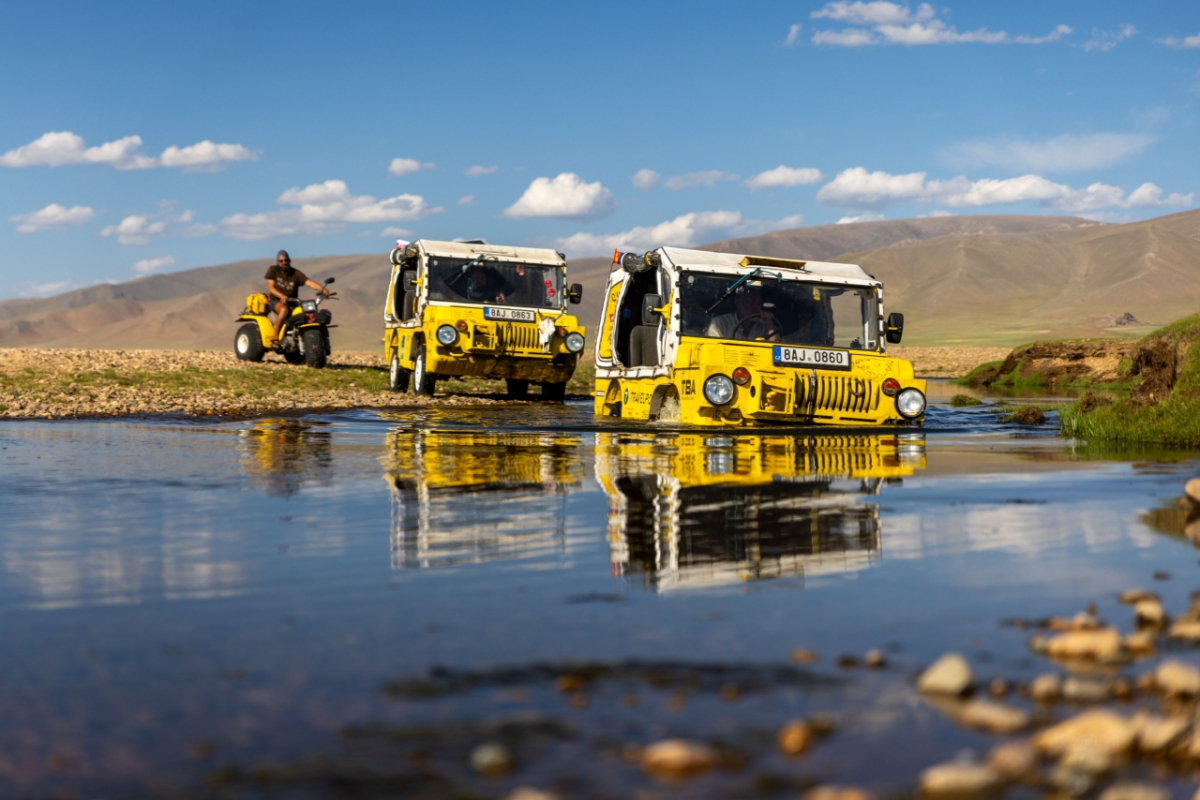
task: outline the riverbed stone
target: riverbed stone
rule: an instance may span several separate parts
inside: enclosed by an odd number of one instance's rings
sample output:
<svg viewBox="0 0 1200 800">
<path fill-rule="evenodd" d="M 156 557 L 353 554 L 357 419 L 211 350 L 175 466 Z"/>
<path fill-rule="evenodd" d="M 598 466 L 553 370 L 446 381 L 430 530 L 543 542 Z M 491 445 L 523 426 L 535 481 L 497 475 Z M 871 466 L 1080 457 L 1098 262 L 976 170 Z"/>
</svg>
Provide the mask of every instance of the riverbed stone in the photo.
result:
<svg viewBox="0 0 1200 800">
<path fill-rule="evenodd" d="M 1110 628 L 1104 628 L 1096 630 L 1080 630 L 1065 632 L 1047 641 L 1046 652 L 1051 657 L 1067 659 L 1082 659 L 1102 661 L 1115 660 L 1121 653 L 1121 636 L 1117 630 Z"/>
<path fill-rule="evenodd" d="M 527 786 L 522 786 L 515 789 L 505 797 L 505 800 L 563 800 L 560 795 L 550 792 Z"/>
<path fill-rule="evenodd" d="M 1034 737 L 1033 744 L 1042 753 L 1052 756 L 1059 756 L 1075 750 L 1092 749 L 1111 755 L 1126 753 L 1133 745 L 1136 733 L 1134 726 L 1128 719 L 1107 710 L 1096 709 L 1084 712 L 1041 731 Z"/>
<path fill-rule="evenodd" d="M 1151 627 L 1161 627 L 1167 623 L 1167 616 L 1160 601 L 1152 598 L 1144 598 L 1134 604 L 1135 617 L 1138 624 Z"/>
<path fill-rule="evenodd" d="M 1191 728 L 1191 722 L 1187 717 L 1181 716 L 1164 717 L 1141 712 L 1132 719 L 1137 735 L 1137 748 L 1144 753 L 1154 754 L 1165 750 L 1177 742 L 1181 741 Z"/>
<path fill-rule="evenodd" d="M 1144 783 L 1120 782 L 1108 787 L 1099 795 L 1099 800 L 1170 800 L 1170 791 L 1163 787 Z"/>
<path fill-rule="evenodd" d="M 1193 478 L 1188 480 L 1184 487 L 1185 495 L 1193 504 L 1200 505 L 1200 478 Z"/>
<path fill-rule="evenodd" d="M 510 769 L 512 765 L 512 756 L 508 749 L 500 744 L 492 742 L 486 742 L 477 746 L 471 751 L 469 759 L 472 769 L 483 774 L 494 775 L 502 774 Z"/>
<path fill-rule="evenodd" d="M 1170 695 L 1193 696 L 1200 695 L 1200 669 L 1190 664 L 1174 659 L 1170 659 L 1160 664 L 1154 671 L 1155 684 L 1160 691 Z"/>
<path fill-rule="evenodd" d="M 988 765 L 1009 779 L 1028 782 L 1036 779 L 1039 766 L 1039 758 L 1036 750 L 1029 741 L 1014 741 L 999 744 L 990 751 L 986 760 Z"/>
<path fill-rule="evenodd" d="M 850 786 L 823 785 L 812 788 L 802 795 L 802 800 L 875 800 L 874 795 L 861 788 Z"/>
<path fill-rule="evenodd" d="M 1135 655 L 1148 655 L 1156 652 L 1155 635 L 1149 631 L 1137 631 L 1126 636 L 1123 640 L 1123 645 L 1126 651 Z"/>
<path fill-rule="evenodd" d="M 959 722 L 968 727 L 999 733 L 1012 733 L 1027 727 L 1031 720 L 1028 713 L 1020 709 L 990 700 L 974 699 L 964 704 L 958 715 Z"/>
<path fill-rule="evenodd" d="M 714 767 L 718 758 L 714 749 L 705 744 L 685 739 L 667 739 L 648 745 L 644 750 L 642 756 L 642 766 L 649 773 L 660 776 L 677 778 L 686 777 L 704 772 Z"/>
<path fill-rule="evenodd" d="M 882 650 L 877 649 L 873 649 L 866 652 L 863 659 L 864 665 L 872 669 L 879 669 L 886 666 L 886 658 Z"/>
<path fill-rule="evenodd" d="M 1112 694 L 1113 682 L 1107 678 L 1097 677 L 1085 677 L 1069 675 L 1062 685 L 1062 699 L 1076 703 L 1097 703 L 1108 699 Z"/>
<path fill-rule="evenodd" d="M 1118 596 L 1118 601 L 1123 604 L 1133 605 L 1142 600 L 1148 599 L 1159 600 L 1159 596 L 1155 593 L 1144 589 L 1138 588 L 1124 591 Z"/>
<path fill-rule="evenodd" d="M 1062 681 L 1058 674 L 1046 673 L 1036 677 L 1030 684 L 1030 693 L 1034 700 L 1042 703 L 1057 701 L 1062 695 Z"/>
<path fill-rule="evenodd" d="M 1168 636 L 1171 638 L 1184 640 L 1192 642 L 1200 642 L 1200 620 L 1182 618 L 1171 625 L 1168 631 Z"/>
<path fill-rule="evenodd" d="M 971 762 L 954 761 L 936 765 L 925 770 L 920 777 L 920 791 L 926 796 L 949 797 L 968 797 L 982 795 L 995 791 L 1003 786 L 1005 779 L 999 771 L 987 765 Z"/>
<path fill-rule="evenodd" d="M 777 736 L 777 745 L 782 752 L 788 755 L 799 755 L 806 751 L 812 742 L 813 734 L 808 724 L 802 720 L 793 720 L 784 725 L 780 730 Z"/>
<path fill-rule="evenodd" d="M 943 655 L 927 668 L 918 679 L 917 686 L 920 691 L 935 694 L 960 695 L 967 691 L 973 683 L 973 676 L 969 663 L 961 654 L 952 652 Z"/>
</svg>

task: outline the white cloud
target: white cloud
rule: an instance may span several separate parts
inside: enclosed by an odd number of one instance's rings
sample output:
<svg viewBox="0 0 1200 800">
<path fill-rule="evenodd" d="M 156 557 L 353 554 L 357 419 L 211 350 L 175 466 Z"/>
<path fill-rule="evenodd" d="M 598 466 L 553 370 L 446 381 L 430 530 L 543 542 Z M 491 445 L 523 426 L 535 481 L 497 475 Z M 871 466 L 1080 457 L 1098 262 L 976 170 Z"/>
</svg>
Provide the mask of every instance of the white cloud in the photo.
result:
<svg viewBox="0 0 1200 800">
<path fill-rule="evenodd" d="M 387 238 L 408 237 L 413 235 L 413 231 L 403 228 L 395 226 L 390 226 L 381 231 L 380 236 Z"/>
<path fill-rule="evenodd" d="M 803 224 L 804 217 L 800 214 L 786 216 L 777 220 L 746 220 L 730 228 L 729 233 L 737 237 L 755 236 L 772 231 L 788 229 L 799 227 Z"/>
<path fill-rule="evenodd" d="M 864 212 L 863 214 L 852 216 L 846 216 L 837 220 L 835 224 L 842 225 L 863 222 L 880 221 L 885 219 L 884 215 L 880 213 L 870 212 Z"/>
<path fill-rule="evenodd" d="M 702 186 L 712 187 L 716 182 L 737 180 L 738 175 L 718 170 L 706 170 L 668 177 L 663 184 L 664 188 L 674 191 Z"/>
<path fill-rule="evenodd" d="M 986 28 L 961 32 L 937 18 L 937 13 L 929 3 L 921 3 L 914 12 L 908 6 L 882 0 L 848 2 L 840 1 L 828 3 L 810 15 L 815 19 L 827 19 L 854 27 L 816 31 L 812 38 L 812 43 L 849 47 L 858 47 L 881 44 L 899 44 L 909 46 L 956 43 L 1001 43 L 1042 44 L 1057 41 L 1073 31 L 1067 25 L 1058 25 L 1052 32 L 1040 37 L 1024 35 L 1010 36 L 1004 31 L 991 31 Z"/>
<path fill-rule="evenodd" d="M 774 230 L 798 227 L 803 221 L 802 215 L 795 215 L 772 221 L 744 219 L 740 212 L 732 211 L 691 212 L 652 226 L 640 226 L 619 233 L 609 234 L 578 233 L 566 238 L 554 240 L 553 245 L 569 255 L 578 256 L 608 253 L 615 249 L 630 250 L 644 250 L 666 245 L 687 247 L 731 236 L 752 236 Z"/>
<path fill-rule="evenodd" d="M 1164 198 L 1162 197 L 1163 189 L 1150 182 L 1146 182 L 1130 193 L 1121 205 L 1126 208 L 1170 206 L 1191 207 L 1194 201 L 1194 193 L 1183 194 L 1179 193 L 1173 193 Z"/>
<path fill-rule="evenodd" d="M 56 203 L 53 203 L 38 211 L 9 217 L 9 221 L 17 223 L 16 231 L 20 233 L 32 233 L 50 230 L 59 230 L 85 223 L 95 215 L 92 208 L 84 206 L 76 206 L 67 208 Z"/>
<path fill-rule="evenodd" d="M 116 236 L 121 245 L 145 245 L 149 244 L 151 236 L 162 233 L 166 227 L 163 221 L 153 221 L 149 215 L 131 215 L 123 218 L 119 224 L 107 226 L 99 232 L 99 236 Z"/>
<path fill-rule="evenodd" d="M 1173 194 L 1161 200 L 1161 190 L 1152 184 L 1144 184 L 1126 199 L 1121 188 L 1097 182 L 1078 189 L 1032 174 L 1006 179 L 984 179 L 973 181 L 961 176 L 945 180 L 926 180 L 926 172 L 897 175 L 857 167 L 842 171 L 817 193 L 818 201 L 837 207 L 880 210 L 895 202 L 935 203 L 953 208 L 990 206 L 1033 201 L 1046 210 L 1072 213 L 1087 212 L 1114 206 L 1129 207 L 1128 203 L 1191 206 L 1193 195 Z"/>
<path fill-rule="evenodd" d="M 979 167 L 998 167 L 1049 172 L 1085 171 L 1103 168 L 1135 158 L 1158 140 L 1153 134 L 1100 133 L 1086 135 L 1067 134 L 1041 141 L 1031 141 L 1019 139 L 1002 139 L 986 141 L 969 141 L 958 144 L 946 152 L 943 157 L 947 163 L 960 168 Z"/>
<path fill-rule="evenodd" d="M 145 259 L 137 261 L 132 267 L 133 272 L 144 275 L 164 267 L 172 266 L 176 263 L 174 258 L 170 256 L 164 256 L 162 257 Z"/>
<path fill-rule="evenodd" d="M 463 171 L 465 176 L 476 177 L 494 173 L 498 170 L 498 166 L 494 165 L 489 167 L 480 165 L 475 165 Z"/>
<path fill-rule="evenodd" d="M 405 194 L 381 200 L 369 195 L 353 196 L 344 180 L 330 180 L 302 188 L 294 187 L 282 192 L 276 202 L 281 205 L 296 207 L 254 214 L 237 213 L 221 220 L 220 225 L 223 235 L 246 240 L 260 240 L 280 236 L 312 236 L 339 232 L 347 223 L 404 222 L 444 210 L 439 207 L 431 209 L 421 195 Z"/>
<path fill-rule="evenodd" d="M 1126 24 L 1120 26 L 1116 32 L 1103 31 L 1099 29 L 1093 29 L 1092 38 L 1082 46 L 1085 51 L 1099 50 L 1106 52 L 1112 49 L 1119 43 L 1136 35 L 1139 31 L 1132 25 Z"/>
<path fill-rule="evenodd" d="M 1168 37 L 1156 40 L 1159 42 L 1173 47 L 1196 48 L 1200 48 L 1200 32 L 1195 35 L 1180 39 L 1173 37 Z"/>
<path fill-rule="evenodd" d="M 522 219 L 544 217 L 580 221 L 594 220 L 609 216 L 616 208 L 610 191 L 599 182 L 587 183 L 575 173 L 563 173 L 554 178 L 539 177 L 534 180 L 519 199 L 503 212 L 503 216 L 512 219 Z"/>
<path fill-rule="evenodd" d="M 640 170 L 632 176 L 631 181 L 636 188 L 647 190 L 656 188 L 659 184 L 662 176 L 656 171 L 647 168 Z"/>
<path fill-rule="evenodd" d="M 134 135 L 88 148 L 81 136 L 68 131 L 47 133 L 35 141 L 7 152 L 0 156 L 0 165 L 17 168 L 39 166 L 55 167 L 78 164 L 105 164 L 119 170 L 147 169 L 166 167 L 182 168 L 186 171 L 212 171 L 221 169 L 228 163 L 258 159 L 258 154 L 238 144 L 219 144 L 206 140 L 184 148 L 170 146 L 157 158 L 138 152 L 143 143 L 141 137 Z"/>
<path fill-rule="evenodd" d="M 468 205 L 474 203 L 475 199 L 474 195 L 464 195 L 458 199 L 457 204 L 461 206 L 464 205 Z"/>
<path fill-rule="evenodd" d="M 799 24 L 793 24 L 790 27 L 784 42 L 784 47 L 789 47 L 794 46 L 797 42 L 803 26 Z"/>
<path fill-rule="evenodd" d="M 435 163 L 421 162 L 415 159 L 405 158 L 394 158 L 389 165 L 388 172 L 394 175 L 399 176 L 435 168 Z"/>
<path fill-rule="evenodd" d="M 76 288 L 77 284 L 71 280 L 54 282 L 38 283 L 31 281 L 26 281 L 16 285 L 16 295 L 23 298 L 34 297 L 44 297 L 58 294 Z"/>
<path fill-rule="evenodd" d="M 818 168 L 793 168 L 781 165 L 773 169 L 755 175 L 746 181 L 746 185 L 753 190 L 761 188 L 786 187 L 816 183 L 824 177 Z"/>
</svg>

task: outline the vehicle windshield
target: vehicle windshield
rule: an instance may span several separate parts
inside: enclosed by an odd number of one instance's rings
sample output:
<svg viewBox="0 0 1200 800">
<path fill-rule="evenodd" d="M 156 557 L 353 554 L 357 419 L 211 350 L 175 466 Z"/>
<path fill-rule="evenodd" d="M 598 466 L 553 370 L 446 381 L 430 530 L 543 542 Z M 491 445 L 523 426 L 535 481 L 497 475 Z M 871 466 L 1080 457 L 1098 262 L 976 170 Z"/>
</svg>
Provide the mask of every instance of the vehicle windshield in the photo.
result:
<svg viewBox="0 0 1200 800">
<path fill-rule="evenodd" d="M 565 271 L 560 267 L 496 260 L 490 257 L 472 259 L 435 256 L 428 257 L 427 268 L 430 281 L 429 299 L 461 303 L 560 309 L 562 303 L 562 284 Z"/>
<path fill-rule="evenodd" d="M 738 276 L 686 272 L 682 275 L 680 284 L 681 334 L 687 336 L 870 350 L 878 350 L 878 307 L 874 290 L 870 287 L 849 287 L 802 281 L 778 281 L 772 276 L 755 276 L 744 281 L 729 294 L 728 289 L 738 280 Z"/>
</svg>

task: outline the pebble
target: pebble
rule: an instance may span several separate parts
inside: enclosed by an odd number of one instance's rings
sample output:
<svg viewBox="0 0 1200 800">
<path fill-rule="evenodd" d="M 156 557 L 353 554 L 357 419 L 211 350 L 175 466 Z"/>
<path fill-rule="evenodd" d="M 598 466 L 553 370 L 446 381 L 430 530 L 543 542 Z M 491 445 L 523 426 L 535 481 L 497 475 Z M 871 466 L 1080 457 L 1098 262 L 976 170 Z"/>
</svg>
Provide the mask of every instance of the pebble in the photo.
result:
<svg viewBox="0 0 1200 800">
<path fill-rule="evenodd" d="M 882 651 L 877 649 L 871 649 L 865 654 L 863 660 L 864 665 L 872 669 L 879 669 L 886 666 L 886 659 Z"/>
<path fill-rule="evenodd" d="M 1070 659 L 1087 659 L 1101 661 L 1113 660 L 1120 655 L 1122 643 L 1120 633 L 1111 628 L 1096 630 L 1080 630 L 1063 633 L 1046 642 L 1046 653 L 1052 657 Z"/>
<path fill-rule="evenodd" d="M 1122 592 L 1118 597 L 1119 602 L 1123 604 L 1133 605 L 1142 600 L 1150 599 L 1157 600 L 1161 599 L 1156 593 L 1142 589 L 1132 589 Z"/>
<path fill-rule="evenodd" d="M 505 797 L 505 800 L 562 800 L 560 795 L 553 793 L 526 786 L 522 786 L 517 788 Z"/>
<path fill-rule="evenodd" d="M 1192 478 L 1185 485 L 1185 496 L 1195 504 L 1200 505 L 1200 478 Z"/>
<path fill-rule="evenodd" d="M 1053 756 L 1062 755 L 1069 752 L 1084 749 L 1112 755 L 1123 753 L 1131 749 L 1136 735 L 1136 730 L 1130 721 L 1107 710 L 1089 710 L 1041 731 L 1034 737 L 1033 744 L 1042 753 Z"/>
<path fill-rule="evenodd" d="M 669 739 L 653 743 L 645 748 L 642 754 L 642 766 L 647 772 L 664 777 L 685 777 L 701 773 L 713 767 L 717 760 L 716 752 L 710 747 L 704 744 L 684 739 Z"/>
<path fill-rule="evenodd" d="M 1016 741 L 999 744 L 988 753 L 987 764 L 1000 773 L 1013 780 L 1031 781 L 1035 779 L 1038 771 L 1039 758 L 1035 749 L 1028 741 Z"/>
<path fill-rule="evenodd" d="M 973 680 L 971 669 L 966 659 L 958 653 L 946 653 L 926 669 L 918 678 L 917 687 L 920 691 L 938 694 L 960 695 L 971 687 Z"/>
<path fill-rule="evenodd" d="M 998 733 L 1012 733 L 1027 727 L 1031 720 L 1029 714 L 1022 710 L 988 700 L 976 699 L 964 704 L 958 715 L 959 722 L 966 726 Z"/>
<path fill-rule="evenodd" d="M 507 748 L 500 744 L 488 742 L 476 746 L 470 754 L 469 760 L 472 769 L 483 774 L 496 775 L 506 772 L 512 765 L 512 757 Z"/>
<path fill-rule="evenodd" d="M 1125 637 L 1123 641 L 1124 648 L 1130 653 L 1138 655 L 1144 655 L 1153 654 L 1156 650 L 1154 634 L 1148 631 L 1139 631 L 1130 634 Z"/>
<path fill-rule="evenodd" d="M 1200 669 L 1184 662 L 1172 659 L 1161 663 L 1154 672 L 1155 683 L 1159 690 L 1167 694 L 1192 696 L 1200 695 Z"/>
<path fill-rule="evenodd" d="M 920 779 L 920 789 L 923 794 L 930 796 L 942 796 L 965 797 L 985 794 L 999 789 L 1004 784 L 1004 777 L 998 770 L 986 765 L 968 762 L 947 762 L 929 768 L 922 773 Z"/>
<path fill-rule="evenodd" d="M 1036 677 L 1030 685 L 1030 693 L 1034 700 L 1040 702 L 1053 702 L 1061 697 L 1062 689 L 1062 683 L 1060 677 L 1053 673 L 1046 673 Z"/>
<path fill-rule="evenodd" d="M 1185 717 L 1162 717 L 1142 712 L 1133 718 L 1133 723 L 1137 732 L 1137 746 L 1144 753 L 1155 753 L 1165 750 L 1173 744 L 1182 739 L 1191 727 L 1190 721 Z"/>
<path fill-rule="evenodd" d="M 1182 639 L 1194 642 L 1200 641 L 1200 620 L 1182 619 L 1175 622 L 1168 631 L 1168 636 L 1171 638 Z"/>
<path fill-rule="evenodd" d="M 851 787 L 831 785 L 822 785 L 809 790 L 802 795 L 802 800 L 876 800 L 871 793 L 857 787 Z"/>
<path fill-rule="evenodd" d="M 1134 605 L 1135 616 L 1138 624 L 1153 627 L 1160 627 L 1166 624 L 1167 616 L 1159 600 L 1151 598 L 1138 600 Z"/>
<path fill-rule="evenodd" d="M 794 720 L 783 726 L 777 736 L 777 743 L 780 750 L 787 755 L 799 755 L 808 749 L 813 737 L 812 731 L 807 723 L 801 720 Z"/>
<path fill-rule="evenodd" d="M 1099 800 L 1170 800 L 1171 795 L 1168 789 L 1158 786 L 1141 783 L 1116 783 L 1109 787 L 1099 796 Z"/>
<path fill-rule="evenodd" d="M 1085 678 L 1072 675 L 1067 677 L 1062 686 L 1062 697 L 1065 701 L 1080 703 L 1092 703 L 1101 702 L 1109 698 L 1112 693 L 1112 681 L 1104 678 Z"/>
</svg>

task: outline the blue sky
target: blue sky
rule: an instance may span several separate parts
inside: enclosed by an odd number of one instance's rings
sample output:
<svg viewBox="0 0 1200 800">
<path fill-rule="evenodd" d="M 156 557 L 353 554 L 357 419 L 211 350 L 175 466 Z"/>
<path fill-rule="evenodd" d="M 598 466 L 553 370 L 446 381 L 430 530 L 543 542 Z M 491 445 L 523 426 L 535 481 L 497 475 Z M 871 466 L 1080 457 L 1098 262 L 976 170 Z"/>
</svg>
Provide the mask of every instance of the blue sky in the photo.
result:
<svg viewBox="0 0 1200 800">
<path fill-rule="evenodd" d="M 264 3 L 9 4 L 0 40 L 0 298 L 49 294 L 101 281 L 249 258 L 269 260 L 280 246 L 297 256 L 387 251 L 395 238 L 484 238 L 493 242 L 550 244 L 575 257 L 662 244 L 688 245 L 783 227 L 936 214 L 1080 214 L 1107 221 L 1141 219 L 1190 208 L 1200 202 L 1200 3 L 1064 3 L 755 3 L 721 7 L 644 3 Z"/>
</svg>

